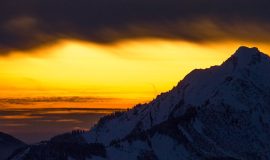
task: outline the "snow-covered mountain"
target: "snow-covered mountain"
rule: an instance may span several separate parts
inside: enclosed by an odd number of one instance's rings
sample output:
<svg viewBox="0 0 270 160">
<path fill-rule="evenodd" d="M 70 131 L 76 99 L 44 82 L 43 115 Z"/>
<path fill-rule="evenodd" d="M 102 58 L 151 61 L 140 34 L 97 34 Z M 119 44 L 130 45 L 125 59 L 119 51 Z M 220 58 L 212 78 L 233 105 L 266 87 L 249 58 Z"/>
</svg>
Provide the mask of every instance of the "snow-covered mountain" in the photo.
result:
<svg viewBox="0 0 270 160">
<path fill-rule="evenodd" d="M 133 160 L 171 160 L 232 159 L 240 159 L 251 160 L 258 159 L 265 160 L 270 159 L 270 58 L 255 48 L 240 47 L 231 57 L 220 66 L 216 66 L 206 69 L 196 69 L 186 76 L 178 85 L 168 92 L 160 95 L 154 100 L 147 104 L 137 105 L 132 109 L 125 112 L 118 112 L 108 116 L 103 117 L 89 132 L 74 134 L 69 134 L 67 139 L 64 135 L 57 137 L 48 142 L 29 147 L 25 150 L 13 155 L 12 160 L 26 160 L 69 159 L 84 160 L 88 159 Z"/>
<path fill-rule="evenodd" d="M 0 132 L 0 160 L 4 160 L 10 156 L 14 151 L 22 147 L 26 146 L 26 144 L 25 144 L 21 141 L 7 134 Z"/>
</svg>

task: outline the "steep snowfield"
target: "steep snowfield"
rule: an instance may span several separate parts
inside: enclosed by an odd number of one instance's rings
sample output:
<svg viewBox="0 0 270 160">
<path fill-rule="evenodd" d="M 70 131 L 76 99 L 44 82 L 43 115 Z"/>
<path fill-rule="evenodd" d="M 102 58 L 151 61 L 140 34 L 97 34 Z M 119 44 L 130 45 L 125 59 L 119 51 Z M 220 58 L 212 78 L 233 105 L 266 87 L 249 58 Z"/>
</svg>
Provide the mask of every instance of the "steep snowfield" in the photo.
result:
<svg viewBox="0 0 270 160">
<path fill-rule="evenodd" d="M 27 145 L 22 142 L 9 135 L 0 132 L 0 160 L 4 160 L 10 156 L 15 150 L 21 147 L 25 146 Z"/>
<path fill-rule="evenodd" d="M 189 74 L 175 87 L 170 91 L 160 95 L 154 100 L 148 104 L 138 105 L 126 112 L 112 114 L 101 119 L 98 124 L 88 132 L 79 135 L 87 144 L 102 144 L 107 153 L 102 156 L 94 155 L 88 156 L 88 159 L 112 159 L 110 160 L 154 159 L 166 160 L 175 159 L 183 160 L 194 159 L 270 159 L 270 58 L 255 48 L 240 47 L 231 57 L 220 66 L 216 66 L 206 69 L 198 69 L 193 71 Z M 75 159 L 67 153 L 66 159 Z M 31 158 L 31 153 L 27 155 Z"/>
</svg>

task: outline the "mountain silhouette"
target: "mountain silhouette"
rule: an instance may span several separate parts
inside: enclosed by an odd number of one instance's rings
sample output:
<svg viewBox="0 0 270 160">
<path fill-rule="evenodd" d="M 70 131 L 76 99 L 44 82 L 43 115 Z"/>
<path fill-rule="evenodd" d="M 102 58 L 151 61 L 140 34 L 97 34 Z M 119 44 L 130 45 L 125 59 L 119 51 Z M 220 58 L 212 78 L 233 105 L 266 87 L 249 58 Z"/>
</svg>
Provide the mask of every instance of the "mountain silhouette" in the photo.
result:
<svg viewBox="0 0 270 160">
<path fill-rule="evenodd" d="M 152 102 L 145 104 L 140 104 L 125 112 L 118 112 L 101 118 L 97 124 L 87 132 L 75 134 L 67 134 L 58 136 L 47 142 L 28 147 L 26 150 L 22 150 L 9 158 L 12 160 L 56 160 L 60 159 L 67 160 L 71 159 L 82 160 L 90 159 L 131 160 L 209 160 L 221 159 L 234 160 L 239 159 L 252 160 L 256 159 L 263 160 L 270 159 L 270 73 L 270 58 L 256 48 L 240 47 L 231 57 L 220 65 L 211 67 L 206 69 L 195 69 L 190 73 L 171 90 L 158 96 Z"/>
<path fill-rule="evenodd" d="M 4 133 L 0 132 L 0 160 L 4 160 L 10 156 L 14 151 L 22 147 L 26 146 L 27 145 L 23 142 L 15 138 L 14 137 Z"/>
</svg>

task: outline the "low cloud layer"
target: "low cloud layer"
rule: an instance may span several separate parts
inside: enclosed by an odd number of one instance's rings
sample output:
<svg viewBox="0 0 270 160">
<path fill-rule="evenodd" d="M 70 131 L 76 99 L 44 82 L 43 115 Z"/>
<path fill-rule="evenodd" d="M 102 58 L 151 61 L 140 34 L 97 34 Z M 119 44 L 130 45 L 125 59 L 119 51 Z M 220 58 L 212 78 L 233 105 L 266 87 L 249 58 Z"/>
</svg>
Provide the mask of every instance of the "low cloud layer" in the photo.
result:
<svg viewBox="0 0 270 160">
<path fill-rule="evenodd" d="M 270 40 L 270 1 L 264 0 L 255 1 L 251 0 L 229 0 L 225 1 L 209 0 L 199 1 L 195 0 L 96 0 L 5 0 L 0 2 L 0 53 L 5 54 L 13 50 L 25 50 L 52 43 L 62 38 L 70 38 L 96 42 L 99 43 L 111 43 L 122 39 L 143 38 L 147 37 L 156 38 L 181 39 L 196 42 L 214 41 L 228 39 L 236 39 L 248 41 L 264 42 Z"/>
<path fill-rule="evenodd" d="M 0 98 L 0 103 L 17 104 L 29 104 L 43 102 L 70 102 L 74 103 L 87 102 L 101 102 L 109 100 L 115 100 L 112 98 L 105 98 L 87 97 L 37 97 L 35 98 Z"/>
</svg>

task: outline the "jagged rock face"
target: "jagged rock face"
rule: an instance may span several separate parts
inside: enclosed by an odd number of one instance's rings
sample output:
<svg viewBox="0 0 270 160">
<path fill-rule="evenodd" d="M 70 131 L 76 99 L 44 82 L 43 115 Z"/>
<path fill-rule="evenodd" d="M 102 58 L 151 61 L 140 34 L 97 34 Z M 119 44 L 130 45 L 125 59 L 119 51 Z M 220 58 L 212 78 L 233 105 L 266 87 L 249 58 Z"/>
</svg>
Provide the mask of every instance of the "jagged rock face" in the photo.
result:
<svg viewBox="0 0 270 160">
<path fill-rule="evenodd" d="M 101 143 L 106 146 L 106 156 L 102 159 L 116 159 L 120 160 L 133 159 L 184 159 L 182 160 L 194 159 L 270 159 L 270 90 L 270 58 L 255 48 L 240 47 L 230 58 L 221 65 L 202 70 L 198 69 L 193 71 L 189 74 L 175 87 L 170 91 L 159 96 L 154 100 L 148 104 L 138 105 L 129 111 L 108 116 L 101 119 L 99 123 L 88 132 L 80 135 L 89 143 Z M 97 159 L 101 157 L 92 157 L 92 159 Z"/>
<path fill-rule="evenodd" d="M 4 160 L 10 156 L 14 151 L 22 147 L 26 146 L 26 144 L 25 144 L 21 141 L 11 136 L 4 133 L 1 133 L 0 131 L 0 160 Z"/>
</svg>

